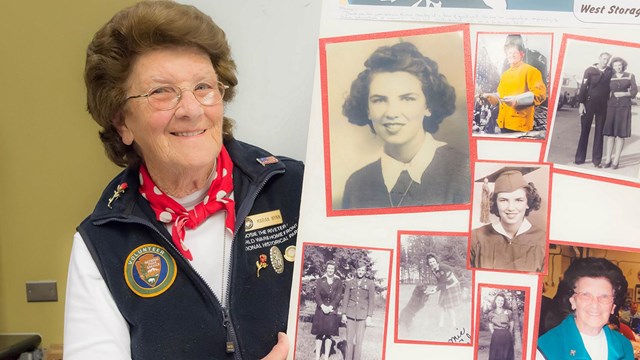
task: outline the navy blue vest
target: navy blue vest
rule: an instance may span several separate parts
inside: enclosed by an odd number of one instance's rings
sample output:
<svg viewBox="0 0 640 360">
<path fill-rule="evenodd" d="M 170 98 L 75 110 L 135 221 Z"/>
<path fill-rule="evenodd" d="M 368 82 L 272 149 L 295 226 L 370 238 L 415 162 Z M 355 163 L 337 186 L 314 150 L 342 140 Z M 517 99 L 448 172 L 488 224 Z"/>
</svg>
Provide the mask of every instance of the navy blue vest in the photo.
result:
<svg viewBox="0 0 640 360">
<path fill-rule="evenodd" d="M 262 150 L 234 140 L 224 143 L 234 163 L 234 197 L 236 201 L 236 228 L 233 246 L 227 309 L 223 309 L 212 291 L 200 276 L 172 245 L 171 237 L 162 224 L 155 220 L 155 215 L 145 199 L 138 194 L 138 168 L 127 168 L 108 185 L 94 211 L 78 228 L 120 311 L 130 326 L 132 359 L 256 359 L 265 356 L 277 341 L 277 332 L 286 330 L 293 263 L 287 260 L 275 266 L 270 258 L 270 250 L 274 245 L 283 254 L 291 244 L 295 246 L 302 184 L 303 164 L 283 157 L 275 164 L 262 165 L 255 159 L 271 156 Z M 159 295 L 151 297 L 142 297 L 132 291 L 125 278 L 125 263 L 133 250 L 145 244 L 155 244 L 164 247 L 176 263 L 176 276 L 172 285 Z M 244 223 L 248 216 L 266 213 L 278 209 L 282 217 L 281 223 L 255 230 Z M 117 186 L 125 182 L 129 187 L 119 198 L 112 201 L 112 210 L 107 205 Z M 268 266 L 260 270 L 258 278 L 256 263 L 266 258 Z M 229 343 L 233 346 L 234 352 L 227 352 Z"/>
</svg>

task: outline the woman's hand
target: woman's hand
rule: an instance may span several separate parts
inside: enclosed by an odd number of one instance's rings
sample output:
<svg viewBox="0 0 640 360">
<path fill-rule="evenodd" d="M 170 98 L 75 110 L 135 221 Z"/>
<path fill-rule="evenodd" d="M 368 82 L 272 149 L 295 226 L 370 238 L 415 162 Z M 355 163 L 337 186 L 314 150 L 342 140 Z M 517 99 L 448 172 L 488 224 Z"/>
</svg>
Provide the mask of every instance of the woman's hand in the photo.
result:
<svg viewBox="0 0 640 360">
<path fill-rule="evenodd" d="M 343 314 L 342 317 L 341 321 L 343 322 L 341 323 L 345 323 L 347 322 L 347 318 L 346 314 Z"/>
<path fill-rule="evenodd" d="M 278 332 L 278 341 L 276 345 L 272 349 L 268 355 L 261 359 L 264 360 L 285 360 L 287 357 L 289 349 L 289 343 L 287 335 L 282 332 Z"/>
<path fill-rule="evenodd" d="M 480 96 L 485 99 L 493 106 L 497 105 L 500 101 L 498 94 L 494 93 L 482 93 Z"/>
<path fill-rule="evenodd" d="M 578 109 L 579 115 L 583 115 L 586 114 L 586 108 L 584 104 L 582 103 L 580 103 L 579 106 L 579 111 Z"/>
</svg>

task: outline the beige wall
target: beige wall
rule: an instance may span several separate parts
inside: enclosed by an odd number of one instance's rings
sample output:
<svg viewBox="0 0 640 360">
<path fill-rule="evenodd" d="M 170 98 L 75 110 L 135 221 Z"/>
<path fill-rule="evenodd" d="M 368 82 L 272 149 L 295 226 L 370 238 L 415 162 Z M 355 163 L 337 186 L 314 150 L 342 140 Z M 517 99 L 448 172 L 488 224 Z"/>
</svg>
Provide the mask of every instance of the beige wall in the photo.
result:
<svg viewBox="0 0 640 360">
<path fill-rule="evenodd" d="M 0 136 L 0 333 L 15 332 L 39 332 L 45 345 L 62 342 L 64 302 L 68 256 L 75 227 L 91 210 L 102 188 L 119 169 L 107 161 L 97 137 L 97 127 L 86 112 L 84 84 L 82 78 L 85 49 L 94 32 L 118 10 L 134 0 L 59 0 L 55 1 L 2 1 L 0 8 Z M 59 302 L 26 303 L 25 281 L 57 280 Z"/>
<path fill-rule="evenodd" d="M 640 253 L 636 251 L 631 251 L 595 248 L 588 248 L 588 252 L 583 256 L 598 257 L 602 257 L 608 259 L 618 266 L 622 271 L 628 283 L 628 289 L 630 289 L 632 301 L 636 300 L 635 287 L 640 284 Z M 551 297 L 555 296 L 558 285 L 565 271 L 570 265 L 572 261 L 577 255 L 573 246 L 563 245 L 559 245 L 555 250 L 550 250 L 548 272 L 544 279 L 545 291 L 544 295 Z"/>
</svg>

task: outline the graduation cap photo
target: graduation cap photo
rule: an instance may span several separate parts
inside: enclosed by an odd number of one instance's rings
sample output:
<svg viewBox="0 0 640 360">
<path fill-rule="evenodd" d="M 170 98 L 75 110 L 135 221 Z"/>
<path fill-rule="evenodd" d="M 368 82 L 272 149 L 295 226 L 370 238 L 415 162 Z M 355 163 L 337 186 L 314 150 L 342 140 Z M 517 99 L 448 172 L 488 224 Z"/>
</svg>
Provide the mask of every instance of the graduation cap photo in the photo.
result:
<svg viewBox="0 0 640 360">
<path fill-rule="evenodd" d="M 545 263 L 548 226 L 548 194 L 550 171 L 550 165 L 540 164 L 476 162 L 474 185 L 473 208 L 471 221 L 470 262 L 471 267 L 498 270 L 526 272 L 543 272 Z"/>
</svg>

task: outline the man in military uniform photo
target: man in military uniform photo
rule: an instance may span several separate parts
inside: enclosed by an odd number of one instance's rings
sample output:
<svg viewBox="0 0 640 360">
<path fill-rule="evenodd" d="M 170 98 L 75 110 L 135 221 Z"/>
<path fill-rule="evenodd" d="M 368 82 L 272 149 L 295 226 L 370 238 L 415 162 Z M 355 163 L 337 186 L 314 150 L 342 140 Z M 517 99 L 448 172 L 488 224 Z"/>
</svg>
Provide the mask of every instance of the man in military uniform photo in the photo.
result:
<svg viewBox="0 0 640 360">
<path fill-rule="evenodd" d="M 361 357 L 364 334 L 366 327 L 371 325 L 371 319 L 373 314 L 375 294 L 375 285 L 373 281 L 365 277 L 366 271 L 366 263 L 363 261 L 357 261 L 356 277 L 347 281 L 344 292 L 343 305 L 344 309 L 342 317 L 342 321 L 346 323 L 346 338 L 347 336 L 346 360 L 359 360 Z"/>
</svg>

